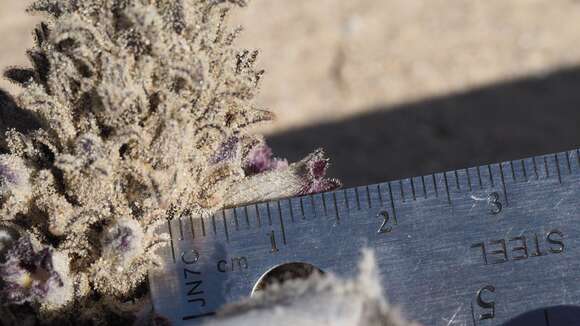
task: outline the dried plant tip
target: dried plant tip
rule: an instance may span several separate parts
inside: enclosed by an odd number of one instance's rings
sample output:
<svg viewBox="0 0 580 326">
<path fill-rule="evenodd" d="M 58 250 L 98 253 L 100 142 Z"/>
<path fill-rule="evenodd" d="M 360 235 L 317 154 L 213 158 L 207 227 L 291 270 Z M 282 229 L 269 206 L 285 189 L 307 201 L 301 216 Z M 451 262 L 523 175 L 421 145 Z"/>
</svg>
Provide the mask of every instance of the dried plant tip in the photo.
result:
<svg viewBox="0 0 580 326">
<path fill-rule="evenodd" d="M 278 199 L 299 195 L 313 194 L 314 193 L 333 190 L 341 186 L 340 182 L 335 179 L 330 179 L 325 176 L 328 164 L 328 159 L 324 157 L 323 150 L 318 150 L 301 161 L 290 165 L 286 167 L 282 167 L 253 175 L 231 186 L 228 190 L 225 203 L 226 207 Z M 268 158 L 269 154 L 262 157 Z M 263 153 L 268 154 L 268 151 L 264 151 Z"/>
<path fill-rule="evenodd" d="M 33 70 L 29 69 L 16 68 L 12 68 L 5 71 L 4 76 L 8 79 L 17 84 L 19 84 L 25 86 L 29 84 L 34 80 L 35 74 Z"/>
<path fill-rule="evenodd" d="M 320 149 L 319 149 L 305 159 L 306 163 L 307 172 L 304 176 L 304 183 L 303 188 L 301 191 L 302 194 L 308 194 L 329 191 L 339 188 L 342 184 L 337 179 L 327 178 L 326 175 L 329 164 L 329 159 L 324 156 L 324 152 Z"/>
</svg>

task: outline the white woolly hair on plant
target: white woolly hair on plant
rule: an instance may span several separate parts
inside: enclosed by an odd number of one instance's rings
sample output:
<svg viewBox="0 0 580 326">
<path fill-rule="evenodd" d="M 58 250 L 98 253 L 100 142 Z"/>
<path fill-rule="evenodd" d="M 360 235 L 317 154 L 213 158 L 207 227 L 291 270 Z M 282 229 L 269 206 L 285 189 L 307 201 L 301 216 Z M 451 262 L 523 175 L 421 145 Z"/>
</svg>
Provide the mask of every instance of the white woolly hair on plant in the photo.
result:
<svg viewBox="0 0 580 326">
<path fill-rule="evenodd" d="M 399 309 L 389 304 L 384 297 L 374 255 L 371 250 L 365 249 L 362 253 L 362 257 L 359 263 L 359 275 L 351 279 L 342 279 L 330 273 L 322 274 L 316 274 L 305 280 L 293 280 L 280 284 L 274 284 L 250 298 L 227 306 L 218 311 L 216 320 L 207 322 L 203 326 L 267 326 L 271 325 L 286 326 L 300 325 L 305 326 L 421 326 L 414 323 L 407 322 L 402 316 Z"/>
<path fill-rule="evenodd" d="M 12 155 L 3 154 L 5 155 L 0 155 L 0 202 L 5 209 L 0 209 L 0 213 L 7 219 L 12 218 L 16 212 L 25 208 L 31 196 L 30 175 L 30 170 L 26 167 L 25 162 L 22 158 Z"/>
</svg>

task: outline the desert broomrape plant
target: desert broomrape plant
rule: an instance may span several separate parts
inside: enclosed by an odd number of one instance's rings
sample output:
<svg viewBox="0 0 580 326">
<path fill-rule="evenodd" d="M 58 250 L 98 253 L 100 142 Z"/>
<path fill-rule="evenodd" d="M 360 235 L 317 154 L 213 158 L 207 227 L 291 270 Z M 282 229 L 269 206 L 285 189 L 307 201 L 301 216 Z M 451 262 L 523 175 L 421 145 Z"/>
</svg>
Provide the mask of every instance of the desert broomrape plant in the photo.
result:
<svg viewBox="0 0 580 326">
<path fill-rule="evenodd" d="M 15 99 L 0 90 L 0 323 L 123 324 L 133 321 L 147 293 L 146 271 L 159 265 L 155 250 L 166 243 L 166 237 L 154 230 L 168 218 L 188 214 L 202 216 L 223 207 L 333 189 L 339 186 L 338 181 L 324 177 L 328 162 L 321 151 L 316 151 L 300 162 L 290 164 L 274 157 L 262 138 L 248 132 L 252 126 L 272 119 L 272 114 L 252 104 L 263 72 L 254 68 L 257 52 L 236 49 L 233 44 L 239 29 L 231 30 L 225 25 L 230 7 L 246 5 L 242 0 L 39 0 L 30 7 L 30 12 L 46 14 L 47 20 L 35 28 L 35 46 L 27 52 L 32 68 L 13 68 L 6 71 L 6 77 L 22 86 L 22 94 Z"/>
</svg>

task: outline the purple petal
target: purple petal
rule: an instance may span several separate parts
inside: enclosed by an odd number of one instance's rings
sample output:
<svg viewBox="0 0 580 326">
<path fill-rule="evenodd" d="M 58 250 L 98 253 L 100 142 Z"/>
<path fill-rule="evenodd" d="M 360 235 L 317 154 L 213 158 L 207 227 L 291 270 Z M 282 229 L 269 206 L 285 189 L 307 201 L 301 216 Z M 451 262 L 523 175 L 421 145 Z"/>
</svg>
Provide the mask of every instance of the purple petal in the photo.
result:
<svg viewBox="0 0 580 326">
<path fill-rule="evenodd" d="M 3 180 L 8 183 L 15 184 L 19 183 L 18 174 L 6 164 L 0 162 L 0 180 Z"/>
<path fill-rule="evenodd" d="M 6 262 L 0 265 L 0 279 L 4 280 L 0 284 L 0 304 L 21 304 L 25 302 L 32 302 L 44 298 L 52 288 L 64 286 L 62 280 L 53 267 L 52 258 L 52 254 L 49 248 L 44 248 L 37 252 L 35 252 L 30 241 L 26 238 L 22 237 L 17 242 L 6 254 Z M 22 277 L 31 277 L 30 284 L 25 285 L 20 283 Z"/>
<path fill-rule="evenodd" d="M 326 174 L 329 164 L 329 160 L 324 155 L 323 150 L 318 150 L 307 158 L 307 172 L 304 177 L 304 184 L 299 194 L 304 195 L 335 190 L 341 186 L 341 182 L 336 179 L 327 178 Z"/>
<path fill-rule="evenodd" d="M 211 164 L 215 164 L 232 159 L 234 156 L 239 144 L 240 139 L 236 136 L 232 136 L 220 145 L 217 151 L 211 159 L 210 162 Z"/>
<path fill-rule="evenodd" d="M 247 176 L 249 176 L 264 172 L 278 169 L 287 167 L 288 165 L 287 161 L 282 159 L 273 158 L 273 154 L 271 148 L 264 144 L 259 144 L 250 150 L 244 169 Z"/>
</svg>

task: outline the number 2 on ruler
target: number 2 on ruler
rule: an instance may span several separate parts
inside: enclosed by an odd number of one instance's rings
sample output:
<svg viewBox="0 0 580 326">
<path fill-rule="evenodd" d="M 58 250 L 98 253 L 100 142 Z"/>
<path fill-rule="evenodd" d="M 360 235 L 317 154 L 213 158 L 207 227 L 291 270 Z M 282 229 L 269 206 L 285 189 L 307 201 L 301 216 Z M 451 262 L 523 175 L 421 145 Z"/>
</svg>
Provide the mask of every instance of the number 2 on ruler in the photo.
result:
<svg viewBox="0 0 580 326">
<path fill-rule="evenodd" d="M 382 210 L 378 213 L 378 217 L 379 217 L 383 219 L 382 223 L 377 231 L 378 234 L 390 233 L 392 230 L 392 226 L 388 226 L 389 223 L 391 219 L 389 214 L 386 210 Z M 395 217 L 393 220 L 393 224 L 397 226 L 397 221 Z"/>
</svg>

